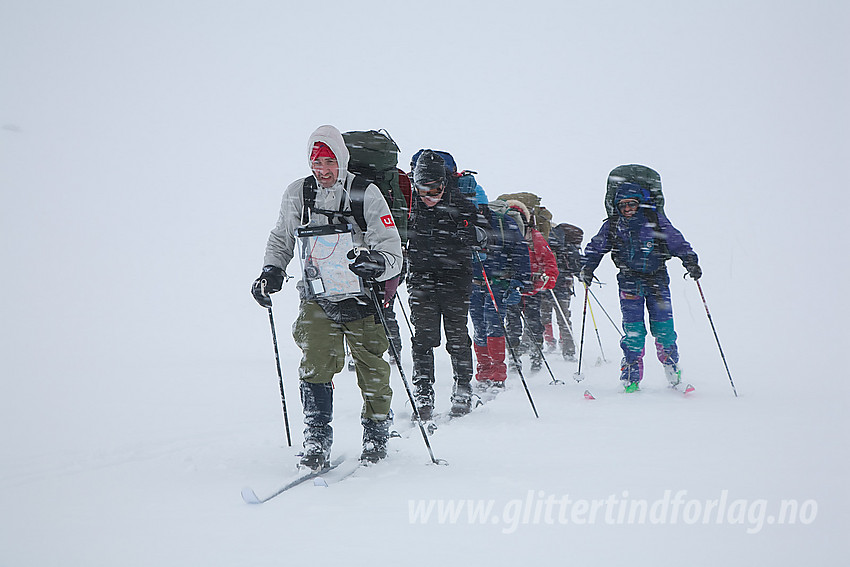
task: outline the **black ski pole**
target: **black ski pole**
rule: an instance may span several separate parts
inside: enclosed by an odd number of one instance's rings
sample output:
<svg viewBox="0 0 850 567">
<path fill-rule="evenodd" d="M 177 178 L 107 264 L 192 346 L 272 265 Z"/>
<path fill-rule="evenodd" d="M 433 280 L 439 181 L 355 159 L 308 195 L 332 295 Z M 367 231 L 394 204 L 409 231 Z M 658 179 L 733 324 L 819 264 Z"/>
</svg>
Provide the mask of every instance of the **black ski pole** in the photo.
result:
<svg viewBox="0 0 850 567">
<path fill-rule="evenodd" d="M 622 339 L 625 335 L 607 312 L 604 307 L 592 291 L 588 287 L 588 290 L 591 295 L 608 319 L 612 324 L 620 335 Z"/>
<path fill-rule="evenodd" d="M 283 414 L 288 446 L 292 446 L 291 441 L 291 437 L 285 398 L 284 388 L 277 340 L 274 319 L 271 304 L 268 308 L 268 312 L 274 347 L 277 371 L 279 378 L 279 384 L 282 404 Z"/>
<path fill-rule="evenodd" d="M 583 378 L 581 374 L 581 367 L 583 354 L 583 350 L 585 331 L 586 317 L 588 301 L 588 293 L 589 289 L 585 282 L 585 295 L 583 309 L 581 334 L 579 354 L 578 365 L 577 371 L 574 375 L 574 379 L 579 383 Z"/>
<path fill-rule="evenodd" d="M 718 337 L 713 320 L 710 314 L 709 309 L 700 284 L 698 280 L 694 280 L 697 286 L 703 302 L 706 312 L 709 321 L 723 362 L 733 391 L 736 397 L 738 396 L 735 386 Z"/>
<path fill-rule="evenodd" d="M 543 353 L 542 349 L 533 337 L 532 340 L 537 351 L 545 365 L 552 379 L 551 385 L 564 384 L 564 382 L 560 380 L 556 379 Z M 520 309 L 520 314 L 525 327 L 530 329 L 525 316 L 523 312 Z M 528 332 L 531 334 L 531 331 Z"/>
<path fill-rule="evenodd" d="M 404 373 L 400 357 L 393 342 L 389 339 L 390 333 L 383 312 L 380 300 L 376 291 L 374 282 L 369 282 L 372 298 L 386 335 L 388 339 L 389 347 L 394 358 L 398 369 L 414 414 L 432 462 L 438 465 L 448 465 L 448 462 L 443 459 L 436 459 L 430 444 L 429 439 L 414 400 L 411 389 Z"/>
<path fill-rule="evenodd" d="M 509 343 L 507 329 L 504 320 L 499 311 L 497 303 L 484 268 L 483 262 L 478 251 L 474 250 L 477 259 L 482 268 L 483 277 L 497 315 L 501 323 L 506 342 L 507 348 L 514 362 L 526 393 L 536 418 L 539 418 L 539 415 L 522 372 L 521 367 L 521 363 L 514 350 Z"/>
</svg>

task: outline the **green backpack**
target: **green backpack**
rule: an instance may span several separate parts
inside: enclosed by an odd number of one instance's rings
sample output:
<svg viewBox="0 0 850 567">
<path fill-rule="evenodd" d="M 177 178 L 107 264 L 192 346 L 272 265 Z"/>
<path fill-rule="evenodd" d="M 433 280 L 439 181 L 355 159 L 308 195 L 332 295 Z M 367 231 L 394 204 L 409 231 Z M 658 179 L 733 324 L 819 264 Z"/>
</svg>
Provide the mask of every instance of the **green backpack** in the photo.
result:
<svg viewBox="0 0 850 567">
<path fill-rule="evenodd" d="M 525 237 L 526 223 L 522 213 L 518 210 L 509 206 L 506 199 L 501 197 L 487 204 L 490 210 L 502 216 L 509 216 L 517 225 L 523 237 Z"/>
<path fill-rule="evenodd" d="M 395 224 L 404 246 L 407 240 L 407 224 L 409 213 L 408 203 L 401 189 L 399 181 L 398 156 L 400 149 L 385 130 L 379 131 L 372 130 L 368 131 L 352 131 L 341 134 L 350 153 L 348 171 L 373 183 L 379 188 L 389 206 Z M 352 209 L 362 214 L 362 203 L 353 203 Z"/>
<path fill-rule="evenodd" d="M 548 239 L 551 228 L 552 213 L 545 207 L 540 205 L 541 200 L 539 196 L 529 192 L 518 192 L 520 193 L 504 194 L 499 196 L 498 199 L 505 200 L 516 200 L 522 202 L 528 209 L 534 217 L 536 228 Z"/>
</svg>

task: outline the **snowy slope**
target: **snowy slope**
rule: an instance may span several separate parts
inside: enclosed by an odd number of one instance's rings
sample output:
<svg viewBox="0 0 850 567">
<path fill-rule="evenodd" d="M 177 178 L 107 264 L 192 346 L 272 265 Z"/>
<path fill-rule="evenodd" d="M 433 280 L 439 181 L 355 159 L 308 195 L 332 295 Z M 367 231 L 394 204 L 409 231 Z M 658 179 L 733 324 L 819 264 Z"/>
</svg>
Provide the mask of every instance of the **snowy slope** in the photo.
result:
<svg viewBox="0 0 850 567">
<path fill-rule="evenodd" d="M 10 1 L 0 6 L 0 267 L 0 566 L 99 565 L 463 564 L 690 565 L 842 565 L 848 553 L 848 475 L 845 349 L 847 343 L 842 180 L 834 174 L 849 158 L 848 8 L 843 2 L 717 4 L 533 2 L 491 11 L 472 1 L 388 7 L 383 2 L 329 3 L 324 13 L 305 3 L 146 2 L 137 6 L 81 0 L 65 3 Z M 450 465 L 433 466 L 418 431 L 411 428 L 402 382 L 393 371 L 394 409 L 402 438 L 392 440 L 389 459 L 326 488 L 304 485 L 258 508 L 241 502 L 242 486 L 270 492 L 292 475 L 302 429 L 296 376 L 299 353 L 288 332 L 297 308 L 292 284 L 274 298 L 293 444 L 287 448 L 267 315 L 248 295 L 285 185 L 307 171 L 303 158 L 308 133 L 324 122 L 348 129 L 388 128 L 402 148 L 402 164 L 421 146 L 448 149 L 492 195 L 529 188 L 542 196 L 557 220 L 581 225 L 588 240 L 602 222 L 605 177 L 615 165 L 640 161 L 662 172 L 669 216 L 700 254 L 703 287 L 740 397 L 733 395 L 696 287 L 675 259 L 668 265 L 683 368 L 697 392 L 686 398 L 666 390 L 661 366 L 648 356 L 644 390 L 634 395 L 619 394 L 617 333 L 599 311 L 594 312 L 608 364 L 595 365 L 600 353 L 591 325 L 585 337 L 585 381 L 571 381 L 575 365 L 547 357 L 563 385 L 552 386 L 547 372 L 525 374 L 541 418 L 535 419 L 519 380 L 511 377 L 506 392 L 465 418 L 441 426 L 430 439 L 435 453 Z M 358 454 L 360 398 L 351 373 L 336 378 L 335 454 Z M 606 258 L 596 274 L 608 285 L 593 292 L 619 322 L 613 265 Z M 447 354 L 437 350 L 438 409 L 447 410 L 451 371 Z M 351 45 L 351 33 L 379 21 L 383 33 Z M 571 307 L 578 329 L 581 297 Z M 382 89 L 371 81 L 386 73 Z"/>
</svg>

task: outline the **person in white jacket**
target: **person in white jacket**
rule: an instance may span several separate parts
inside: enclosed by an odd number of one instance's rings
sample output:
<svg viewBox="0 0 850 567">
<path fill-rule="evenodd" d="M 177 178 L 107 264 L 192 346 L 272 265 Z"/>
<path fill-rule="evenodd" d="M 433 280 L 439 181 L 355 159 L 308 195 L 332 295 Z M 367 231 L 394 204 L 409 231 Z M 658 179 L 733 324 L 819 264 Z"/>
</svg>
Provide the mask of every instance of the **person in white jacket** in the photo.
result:
<svg viewBox="0 0 850 567">
<path fill-rule="evenodd" d="M 299 314 L 293 326 L 293 336 L 302 353 L 299 370 L 301 398 L 305 417 L 304 448 L 301 464 L 317 471 L 329 465 L 332 438 L 333 389 L 331 381 L 345 366 L 344 339 L 348 344 L 355 362 L 355 369 L 363 400 L 361 419 L 363 427 L 363 449 L 361 460 L 375 462 L 385 457 L 390 422 L 392 391 L 389 384 L 390 368 L 383 356 L 388 347 L 388 341 L 369 293 L 342 298 L 337 297 L 323 298 L 305 283 L 306 278 L 303 274 L 297 286 L 300 298 Z M 347 170 L 349 154 L 338 128 L 327 125 L 318 128 L 309 138 L 307 155 L 313 175 L 296 180 L 287 187 L 283 196 L 278 220 L 268 239 L 262 273 L 252 286 L 252 294 L 261 306 L 271 308 L 270 294 L 282 289 L 287 267 L 294 256 L 298 229 L 302 227 L 319 227 L 330 224 L 351 225 L 353 248 L 347 255 L 354 261 L 347 267 L 363 280 L 366 290 L 400 274 L 402 263 L 401 241 L 389 208 L 380 191 L 373 183 L 358 193 L 353 186 L 367 184 Z M 360 203 L 366 227 L 363 231 L 355 218 L 352 196 Z"/>
</svg>

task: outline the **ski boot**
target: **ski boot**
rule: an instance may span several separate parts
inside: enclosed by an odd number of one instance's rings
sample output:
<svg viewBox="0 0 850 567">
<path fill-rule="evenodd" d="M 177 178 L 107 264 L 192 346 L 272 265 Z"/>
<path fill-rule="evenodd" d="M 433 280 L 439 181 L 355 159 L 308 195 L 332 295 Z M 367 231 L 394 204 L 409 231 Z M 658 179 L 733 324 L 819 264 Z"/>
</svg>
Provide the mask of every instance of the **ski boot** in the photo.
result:
<svg viewBox="0 0 850 567">
<path fill-rule="evenodd" d="M 299 465 L 318 472 L 329 465 L 330 453 L 333 440 L 333 431 L 330 423 L 332 419 L 333 391 L 331 383 L 315 384 L 301 381 L 300 389 L 305 425 L 303 445 L 304 449 Z"/>
<path fill-rule="evenodd" d="M 435 397 L 431 379 L 427 376 L 414 376 L 413 380 L 414 384 L 414 391 L 413 396 L 416 407 L 418 411 L 419 417 L 422 421 L 428 421 L 432 420 Z M 416 413 L 412 413 L 411 419 L 416 421 Z"/>
<path fill-rule="evenodd" d="M 451 398 L 452 406 L 450 412 L 450 417 L 459 417 L 467 414 L 471 411 L 472 395 L 472 390 L 469 379 L 460 379 L 456 378 Z"/>
<path fill-rule="evenodd" d="M 666 377 L 671 387 L 677 387 L 681 382 L 682 370 L 679 364 L 673 362 L 669 362 L 663 365 Z"/>
<path fill-rule="evenodd" d="M 365 418 L 361 418 L 361 422 L 363 426 L 363 446 L 360 461 L 366 463 L 376 463 L 387 456 L 387 443 L 389 436 L 389 427 L 392 420 L 388 418 L 381 421 L 377 421 Z"/>
<path fill-rule="evenodd" d="M 631 362 L 627 362 L 626 358 L 623 358 L 621 362 L 621 374 L 620 379 L 621 383 L 624 387 L 626 393 L 632 393 L 639 390 L 639 384 L 642 378 L 643 369 L 642 358 L 639 358 Z"/>
<path fill-rule="evenodd" d="M 531 367 L 530 367 L 532 372 L 537 372 L 541 370 L 543 363 L 543 357 L 542 353 L 540 349 L 535 347 L 530 351 Z"/>
</svg>

